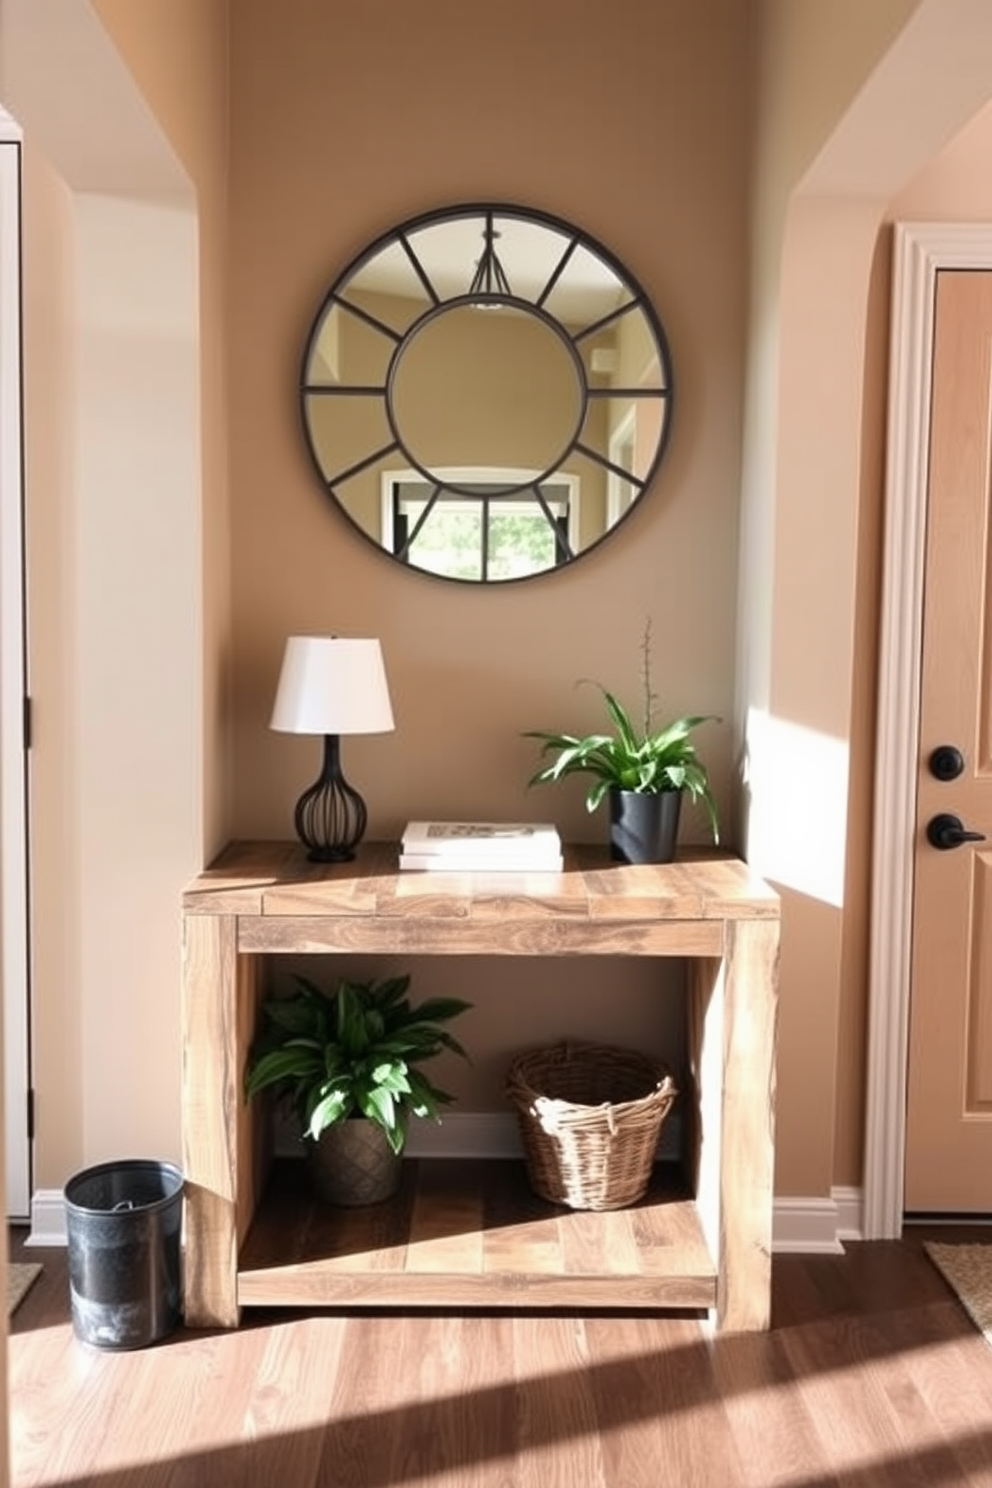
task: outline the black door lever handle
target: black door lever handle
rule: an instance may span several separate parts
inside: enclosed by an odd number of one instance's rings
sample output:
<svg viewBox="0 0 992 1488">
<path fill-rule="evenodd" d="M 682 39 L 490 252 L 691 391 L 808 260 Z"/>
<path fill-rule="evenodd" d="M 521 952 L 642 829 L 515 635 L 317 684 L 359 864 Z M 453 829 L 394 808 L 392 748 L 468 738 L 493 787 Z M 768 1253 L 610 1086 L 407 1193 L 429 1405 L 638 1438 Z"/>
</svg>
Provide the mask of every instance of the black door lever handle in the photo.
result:
<svg viewBox="0 0 992 1488">
<path fill-rule="evenodd" d="M 932 846 L 941 850 L 953 849 L 967 842 L 987 840 L 984 833 L 967 830 L 958 816 L 947 813 L 941 813 L 932 818 L 927 827 L 927 837 Z"/>
</svg>

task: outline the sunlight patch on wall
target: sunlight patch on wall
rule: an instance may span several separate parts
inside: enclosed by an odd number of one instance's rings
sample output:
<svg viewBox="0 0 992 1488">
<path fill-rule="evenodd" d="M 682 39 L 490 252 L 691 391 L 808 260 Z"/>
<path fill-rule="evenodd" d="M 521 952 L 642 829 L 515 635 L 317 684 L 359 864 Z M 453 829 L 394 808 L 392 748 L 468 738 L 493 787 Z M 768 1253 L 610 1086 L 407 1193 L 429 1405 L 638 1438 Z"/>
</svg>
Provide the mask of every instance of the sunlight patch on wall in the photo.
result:
<svg viewBox="0 0 992 1488">
<path fill-rule="evenodd" d="M 745 785 L 750 798 L 747 854 L 749 863 L 764 877 L 835 907 L 843 906 L 845 870 L 849 749 L 846 741 L 773 716 L 762 710 L 750 709 L 747 721 L 747 760 Z"/>
</svg>

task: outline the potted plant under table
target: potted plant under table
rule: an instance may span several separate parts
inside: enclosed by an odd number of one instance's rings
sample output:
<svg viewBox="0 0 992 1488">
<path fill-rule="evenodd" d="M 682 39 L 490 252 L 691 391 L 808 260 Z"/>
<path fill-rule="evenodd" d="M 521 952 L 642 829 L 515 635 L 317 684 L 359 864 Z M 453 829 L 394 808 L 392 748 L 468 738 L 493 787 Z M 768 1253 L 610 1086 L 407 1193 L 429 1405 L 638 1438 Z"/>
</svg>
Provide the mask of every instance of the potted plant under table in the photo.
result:
<svg viewBox="0 0 992 1488">
<path fill-rule="evenodd" d="M 464 1057 L 466 1051 L 443 1025 L 472 1005 L 457 998 L 432 998 L 413 1007 L 407 995 L 410 978 L 406 975 L 375 982 L 340 981 L 330 994 L 304 977 L 296 977 L 297 992 L 263 1004 L 263 1026 L 250 1053 L 245 1085 L 249 1099 L 270 1088 L 290 1103 L 298 1118 L 315 1196 L 331 1203 L 350 1206 L 380 1202 L 392 1196 L 399 1184 L 401 1159 L 411 1116 L 440 1120 L 440 1108 L 453 1098 L 433 1083 L 419 1066 L 446 1048 Z"/>
</svg>

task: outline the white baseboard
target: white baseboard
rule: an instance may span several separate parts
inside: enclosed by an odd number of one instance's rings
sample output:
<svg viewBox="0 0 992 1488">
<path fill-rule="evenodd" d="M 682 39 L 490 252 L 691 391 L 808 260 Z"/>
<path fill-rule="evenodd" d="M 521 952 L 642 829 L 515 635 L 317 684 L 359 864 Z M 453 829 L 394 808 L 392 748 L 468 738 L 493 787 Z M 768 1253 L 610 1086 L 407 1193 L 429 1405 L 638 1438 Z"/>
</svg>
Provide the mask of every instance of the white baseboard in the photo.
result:
<svg viewBox="0 0 992 1488">
<path fill-rule="evenodd" d="M 837 1206 L 833 1199 L 817 1198 L 782 1197 L 774 1199 L 773 1216 L 773 1253 L 801 1252 L 806 1253 L 840 1253 L 842 1249 L 837 1233 Z"/>
<path fill-rule="evenodd" d="M 774 1201 L 773 1214 L 773 1251 L 777 1253 L 842 1253 L 844 1241 L 861 1239 L 862 1230 L 862 1197 L 860 1189 L 835 1187 L 828 1198 L 777 1197 Z"/>
<path fill-rule="evenodd" d="M 835 1186 L 831 1193 L 837 1206 L 837 1236 L 840 1241 L 858 1241 L 864 1238 L 864 1223 L 863 1216 L 864 1206 L 863 1191 L 861 1187 Z"/>
<path fill-rule="evenodd" d="M 67 1231 L 63 1190 L 36 1190 L 31 1200 L 30 1231 L 25 1242 L 26 1246 L 65 1246 L 67 1242 Z"/>
<path fill-rule="evenodd" d="M 842 1241 L 862 1238 L 862 1193 L 859 1188 L 835 1187 L 829 1198 L 776 1197 L 773 1208 L 773 1251 L 777 1253 L 842 1253 Z M 523 1157 L 516 1117 L 500 1113 L 452 1113 L 441 1123 L 418 1122 L 412 1123 L 406 1151 L 412 1157 L 487 1159 L 517 1159 Z M 63 1190 L 37 1190 L 32 1198 L 29 1235 L 25 1243 L 30 1246 L 66 1246 L 67 1238 Z M 669 1160 L 678 1157 L 680 1137 L 678 1113 L 673 1113 L 663 1128 L 658 1159 Z M 298 1142 L 285 1132 L 277 1137 L 277 1150 L 284 1155 L 299 1153 Z"/>
</svg>

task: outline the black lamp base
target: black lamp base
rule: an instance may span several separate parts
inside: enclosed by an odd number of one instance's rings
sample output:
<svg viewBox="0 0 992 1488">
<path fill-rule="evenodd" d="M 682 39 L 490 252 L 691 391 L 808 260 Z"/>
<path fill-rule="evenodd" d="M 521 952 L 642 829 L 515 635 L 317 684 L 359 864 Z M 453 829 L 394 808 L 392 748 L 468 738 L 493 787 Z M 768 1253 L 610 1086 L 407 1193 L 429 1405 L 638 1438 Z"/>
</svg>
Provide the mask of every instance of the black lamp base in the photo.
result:
<svg viewBox="0 0 992 1488">
<path fill-rule="evenodd" d="M 336 863 L 352 861 L 356 858 L 356 849 L 351 849 L 318 845 L 310 846 L 306 843 L 306 839 L 301 837 L 305 845 L 309 846 L 307 857 L 309 861 L 320 863 Z"/>
<path fill-rule="evenodd" d="M 324 759 L 320 777 L 300 798 L 296 806 L 294 819 L 297 835 L 308 850 L 308 859 L 315 862 L 330 863 L 351 861 L 367 827 L 367 809 L 361 796 L 343 777 L 340 764 L 340 740 L 338 735 L 325 735 L 324 740 Z"/>
</svg>

